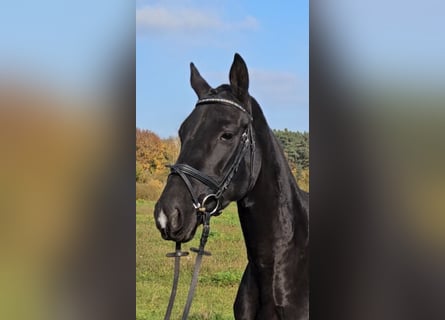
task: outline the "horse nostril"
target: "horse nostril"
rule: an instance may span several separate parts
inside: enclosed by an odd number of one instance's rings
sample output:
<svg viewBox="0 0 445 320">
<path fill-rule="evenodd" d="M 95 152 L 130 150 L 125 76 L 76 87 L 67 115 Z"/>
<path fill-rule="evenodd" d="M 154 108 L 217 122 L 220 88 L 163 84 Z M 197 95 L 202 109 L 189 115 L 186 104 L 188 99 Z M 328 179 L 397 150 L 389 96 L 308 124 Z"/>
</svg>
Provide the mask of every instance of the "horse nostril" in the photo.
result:
<svg viewBox="0 0 445 320">
<path fill-rule="evenodd" d="M 155 211 L 155 218 L 157 227 L 159 230 L 163 239 L 170 240 L 174 239 L 177 235 L 182 233 L 183 225 L 183 214 L 180 209 L 174 206 L 163 207 L 162 208 L 160 204 Z"/>
<path fill-rule="evenodd" d="M 161 232 L 161 236 L 165 239 L 168 239 L 169 238 L 167 228 L 163 228 L 159 231 Z"/>
<path fill-rule="evenodd" d="M 172 227 L 172 228 L 176 229 L 180 227 L 181 214 L 179 209 L 177 208 L 176 208 L 171 212 L 170 219 L 170 224 Z"/>
<path fill-rule="evenodd" d="M 167 211 L 164 211 L 162 208 L 159 212 L 157 216 L 157 222 L 160 230 L 161 229 L 165 229 L 169 226 L 175 229 L 176 228 L 180 226 L 181 218 L 181 214 L 179 209 L 175 208 L 175 209 Z"/>
</svg>

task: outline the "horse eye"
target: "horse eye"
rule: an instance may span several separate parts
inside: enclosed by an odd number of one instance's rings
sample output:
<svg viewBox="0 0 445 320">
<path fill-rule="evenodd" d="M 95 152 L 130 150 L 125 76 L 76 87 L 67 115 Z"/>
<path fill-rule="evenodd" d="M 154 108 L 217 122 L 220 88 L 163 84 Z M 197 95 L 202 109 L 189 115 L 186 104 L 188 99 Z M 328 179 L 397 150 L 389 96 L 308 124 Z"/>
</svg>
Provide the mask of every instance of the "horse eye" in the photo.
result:
<svg viewBox="0 0 445 320">
<path fill-rule="evenodd" d="M 220 139 L 224 141 L 228 141 L 232 139 L 233 138 L 233 134 L 231 133 L 225 132 L 227 133 L 223 133 L 220 138 Z"/>
</svg>

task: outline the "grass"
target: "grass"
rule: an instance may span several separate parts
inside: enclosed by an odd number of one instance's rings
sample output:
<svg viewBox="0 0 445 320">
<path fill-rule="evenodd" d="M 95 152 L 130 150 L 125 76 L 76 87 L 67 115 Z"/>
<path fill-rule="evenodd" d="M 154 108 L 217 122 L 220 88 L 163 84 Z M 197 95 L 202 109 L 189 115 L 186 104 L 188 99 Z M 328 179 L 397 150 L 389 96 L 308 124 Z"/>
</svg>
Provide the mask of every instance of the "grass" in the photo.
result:
<svg viewBox="0 0 445 320">
<path fill-rule="evenodd" d="M 211 257 L 204 256 L 198 284 L 190 313 L 189 320 L 224 320 L 233 319 L 233 304 L 241 277 L 247 262 L 244 243 L 235 205 L 230 205 L 221 215 L 211 219 L 211 232 L 205 249 L 213 252 Z M 174 251 L 174 243 L 162 239 L 155 225 L 153 214 L 154 202 L 137 200 L 136 205 L 136 285 L 137 293 L 136 320 L 150 320 L 163 319 L 168 302 L 172 283 L 174 259 L 164 257 L 166 253 Z M 191 253 L 188 257 L 182 258 L 180 280 L 174 309 L 172 315 L 172 319 L 180 319 L 190 282 L 193 269 L 195 254 Z M 199 247 L 200 227 L 193 240 L 183 245 L 184 250 L 193 246 Z"/>
</svg>

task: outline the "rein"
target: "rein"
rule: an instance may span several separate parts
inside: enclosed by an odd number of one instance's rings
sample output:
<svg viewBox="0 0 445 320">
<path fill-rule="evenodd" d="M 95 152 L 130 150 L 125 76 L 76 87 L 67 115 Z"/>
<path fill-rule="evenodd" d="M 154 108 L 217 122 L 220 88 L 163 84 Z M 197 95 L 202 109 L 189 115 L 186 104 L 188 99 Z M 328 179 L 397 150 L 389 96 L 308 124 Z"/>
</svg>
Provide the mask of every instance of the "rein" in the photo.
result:
<svg viewBox="0 0 445 320">
<path fill-rule="evenodd" d="M 209 234 L 210 230 L 210 220 L 211 214 L 206 212 L 203 220 L 203 229 L 201 237 L 200 242 L 199 248 L 190 248 L 190 250 L 198 254 L 197 255 L 195 262 L 193 274 L 187 298 L 182 317 L 181 320 L 186 320 L 188 316 L 192 302 L 195 290 L 197 285 L 199 272 L 202 262 L 202 257 L 205 255 L 209 256 L 212 254 L 209 252 L 204 250 Z M 175 248 L 175 252 L 166 254 L 166 257 L 175 257 L 174 278 L 171 293 L 167 309 L 164 320 L 169 320 L 170 318 L 176 296 L 177 288 L 179 280 L 180 268 L 180 259 L 182 256 L 186 256 L 190 253 L 181 251 L 181 243 L 176 241 Z"/>
<path fill-rule="evenodd" d="M 215 103 L 229 105 L 249 115 L 250 121 L 247 129 L 243 133 L 237 151 L 236 155 L 230 167 L 224 175 L 220 182 L 200 171 L 186 164 L 180 164 L 168 165 L 172 174 L 178 174 L 184 182 L 192 198 L 193 206 L 202 220 L 203 228 L 200 240 L 199 248 L 191 248 L 190 250 L 197 253 L 193 274 L 186 302 L 181 320 L 186 320 L 188 316 L 197 284 L 203 255 L 211 256 L 210 252 L 204 250 L 210 231 L 210 217 L 221 214 L 221 204 L 220 200 L 224 192 L 229 186 L 238 169 L 240 164 L 250 147 L 252 156 L 251 165 L 253 165 L 253 159 L 255 152 L 255 143 L 253 137 L 252 123 L 253 119 L 246 109 L 234 101 L 218 98 L 208 98 L 198 100 L 196 106 L 203 104 L 213 104 Z M 174 276 L 171 293 L 166 313 L 164 320 L 169 320 L 172 312 L 179 280 L 180 266 L 180 258 L 188 255 L 188 252 L 181 251 L 181 243 L 176 241 L 175 248 L 175 252 L 167 254 L 167 257 L 175 257 Z M 189 177 L 199 181 L 211 189 L 212 193 L 207 194 L 200 203 L 194 191 Z M 212 200 L 216 201 L 216 204 L 208 210 L 205 204 Z"/>
</svg>

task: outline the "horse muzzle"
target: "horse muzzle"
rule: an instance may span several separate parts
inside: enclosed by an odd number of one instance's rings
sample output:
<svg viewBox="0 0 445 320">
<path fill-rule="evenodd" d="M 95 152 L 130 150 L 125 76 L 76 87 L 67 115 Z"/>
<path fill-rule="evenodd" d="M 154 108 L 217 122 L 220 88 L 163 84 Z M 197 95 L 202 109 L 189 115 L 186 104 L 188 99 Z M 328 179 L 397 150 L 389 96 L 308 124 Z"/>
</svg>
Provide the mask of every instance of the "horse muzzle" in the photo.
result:
<svg viewBox="0 0 445 320">
<path fill-rule="evenodd" d="M 171 240 L 177 242 L 186 242 L 192 239 L 196 231 L 199 222 L 192 207 L 190 212 L 186 212 L 178 207 L 162 205 L 162 202 L 158 202 L 155 207 L 154 214 L 156 225 L 161 234 L 162 238 L 166 240 Z"/>
</svg>

